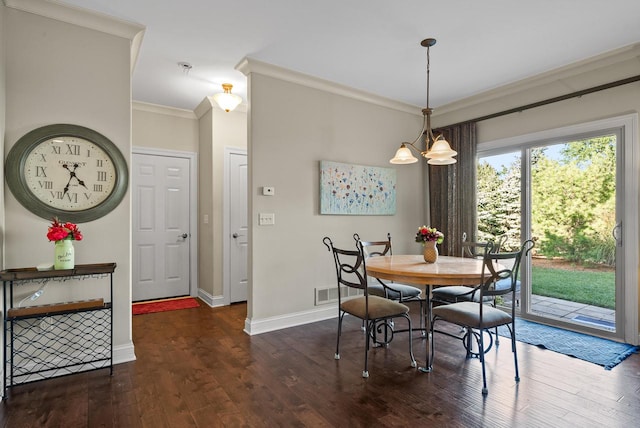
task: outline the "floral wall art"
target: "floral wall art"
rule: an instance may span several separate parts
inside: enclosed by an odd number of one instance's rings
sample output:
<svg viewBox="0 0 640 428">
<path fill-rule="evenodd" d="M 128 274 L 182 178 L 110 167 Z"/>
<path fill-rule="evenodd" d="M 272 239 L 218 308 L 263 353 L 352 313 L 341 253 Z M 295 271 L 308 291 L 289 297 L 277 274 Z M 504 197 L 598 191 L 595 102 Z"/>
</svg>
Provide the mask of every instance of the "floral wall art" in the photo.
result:
<svg viewBox="0 0 640 428">
<path fill-rule="evenodd" d="M 320 214 L 357 215 L 394 215 L 396 211 L 396 169 L 368 166 L 355 165 L 328 161 L 320 161 Z"/>
</svg>

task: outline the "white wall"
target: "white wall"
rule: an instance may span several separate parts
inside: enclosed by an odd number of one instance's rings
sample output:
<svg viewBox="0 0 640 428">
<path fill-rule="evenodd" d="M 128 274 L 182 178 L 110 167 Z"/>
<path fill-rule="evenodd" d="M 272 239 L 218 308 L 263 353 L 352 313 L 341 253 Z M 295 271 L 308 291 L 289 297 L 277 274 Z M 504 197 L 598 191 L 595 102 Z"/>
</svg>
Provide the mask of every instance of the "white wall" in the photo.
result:
<svg viewBox="0 0 640 428">
<path fill-rule="evenodd" d="M 67 123 L 82 125 L 104 134 L 119 148 L 129 164 L 131 149 L 131 39 L 89 29 L 7 7 L 5 11 L 5 24 L 2 35 L 6 51 L 6 116 L 5 153 L 28 131 L 48 124 Z M 113 333 L 114 358 L 133 358 L 133 345 L 131 340 L 130 253 L 131 238 L 130 231 L 130 191 L 118 207 L 105 217 L 79 225 L 85 239 L 75 244 L 76 264 L 116 262 L 117 266 L 114 276 Z M 19 204 L 10 192 L 5 189 L 5 222 L 10 226 L 5 235 L 5 267 L 13 268 L 33 266 L 53 260 L 53 244 L 46 240 L 46 231 L 50 222 L 31 213 Z M 39 302 L 57 301 L 49 289 Z M 75 10 L 75 17 L 84 22 L 83 12 Z M 93 283 L 88 279 L 82 286 L 89 287 Z M 136 28 L 132 31 L 142 31 L 142 27 Z"/>
<path fill-rule="evenodd" d="M 250 232 L 249 279 L 252 289 L 246 330 L 253 334 L 288 325 L 338 315 L 335 305 L 314 306 L 314 289 L 337 286 L 332 256 L 322 242 L 323 236 L 330 236 L 337 246 L 354 248 L 353 233 L 358 232 L 363 239 L 384 239 L 389 231 L 394 239 L 394 250 L 398 253 L 416 253 L 420 251 L 413 240 L 416 228 L 424 223 L 423 163 L 395 167 L 388 162 L 402 141 L 412 141 L 420 130 L 421 120 L 418 107 L 411 113 L 341 95 L 339 91 L 318 89 L 249 71 L 250 106 L 249 111 L 249 192 Z M 397 168 L 397 213 L 392 216 L 319 215 L 319 163 L 322 159 L 354 164 Z M 275 226 L 258 226 L 258 213 L 275 213 Z M 275 196 L 260 196 L 262 186 L 275 186 Z"/>
<path fill-rule="evenodd" d="M 133 146 L 169 150 L 198 153 L 198 121 L 196 115 L 191 111 L 172 108 L 138 102 L 134 102 L 132 106 L 132 138 Z"/>
</svg>

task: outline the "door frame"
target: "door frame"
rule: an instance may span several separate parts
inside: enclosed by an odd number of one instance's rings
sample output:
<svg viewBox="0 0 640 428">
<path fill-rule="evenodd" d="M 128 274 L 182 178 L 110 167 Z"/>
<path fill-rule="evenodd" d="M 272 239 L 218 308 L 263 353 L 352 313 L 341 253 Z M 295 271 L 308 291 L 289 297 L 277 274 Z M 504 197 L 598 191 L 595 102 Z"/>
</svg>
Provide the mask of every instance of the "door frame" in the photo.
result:
<svg viewBox="0 0 640 428">
<path fill-rule="evenodd" d="M 196 209 L 190 209 L 189 218 L 189 231 L 190 235 L 189 240 L 189 293 L 191 297 L 197 297 L 198 293 L 198 268 L 197 264 L 198 256 L 198 208 L 198 180 L 198 170 L 197 172 L 198 162 L 197 153 L 191 152 L 150 148 L 135 146 L 132 149 L 132 154 L 148 155 L 178 158 L 183 158 L 189 160 L 189 185 L 190 189 L 189 194 L 189 206 Z"/>
<path fill-rule="evenodd" d="M 243 155 L 247 156 L 247 149 L 231 147 L 224 147 L 224 153 L 223 178 L 223 268 L 223 304 L 226 306 L 230 305 L 230 276 L 230 252 L 232 241 L 230 229 L 230 217 L 229 213 L 230 207 L 230 181 L 229 177 L 230 167 L 230 155 Z M 247 240 L 251 233 L 251 222 L 249 218 L 249 227 Z M 251 297 L 251 290 L 248 290 L 247 304 Z M 250 288 L 250 283 L 246 285 Z"/>
<path fill-rule="evenodd" d="M 506 152 L 511 148 L 525 144 L 533 141 L 542 142 L 570 135 L 574 136 L 609 129 L 622 129 L 622 136 L 623 166 L 624 196 L 625 202 L 622 215 L 623 227 L 623 256 L 617 261 L 621 262 L 623 267 L 622 280 L 624 284 L 622 296 L 615 296 L 624 299 L 623 337 L 618 338 L 636 346 L 640 343 L 638 323 L 639 310 L 638 299 L 638 281 L 639 255 L 637 244 L 639 237 L 639 210 L 637 199 L 639 189 L 640 165 L 640 150 L 636 147 L 638 139 L 638 114 L 634 113 L 590 122 L 516 136 L 484 143 L 478 145 L 478 155 L 489 151 L 497 155 L 502 148 Z M 528 271 L 528 264 L 522 271 L 525 281 L 530 282 Z M 523 219 L 523 227 L 530 223 L 530 219 Z M 521 237 L 526 238 L 523 230 Z M 521 185 L 526 186 L 525 179 Z"/>
</svg>

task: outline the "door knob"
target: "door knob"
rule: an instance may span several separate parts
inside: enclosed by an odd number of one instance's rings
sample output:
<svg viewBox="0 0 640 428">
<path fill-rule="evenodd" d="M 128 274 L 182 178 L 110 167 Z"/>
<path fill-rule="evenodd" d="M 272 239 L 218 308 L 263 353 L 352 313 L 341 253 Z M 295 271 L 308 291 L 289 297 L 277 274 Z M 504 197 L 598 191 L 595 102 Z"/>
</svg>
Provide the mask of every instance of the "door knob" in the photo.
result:
<svg viewBox="0 0 640 428">
<path fill-rule="evenodd" d="M 238 238 L 239 237 L 238 233 L 233 233 L 232 236 L 234 238 Z"/>
<path fill-rule="evenodd" d="M 189 236 L 188 235 L 187 233 L 184 233 L 181 235 L 178 236 L 184 239 L 185 239 Z"/>
</svg>

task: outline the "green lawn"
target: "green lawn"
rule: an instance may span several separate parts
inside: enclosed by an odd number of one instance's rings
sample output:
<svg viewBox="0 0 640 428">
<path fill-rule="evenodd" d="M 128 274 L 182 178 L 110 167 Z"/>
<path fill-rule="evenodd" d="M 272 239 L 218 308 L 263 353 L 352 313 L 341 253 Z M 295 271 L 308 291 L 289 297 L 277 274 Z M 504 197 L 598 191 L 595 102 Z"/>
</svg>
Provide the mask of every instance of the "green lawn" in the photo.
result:
<svg viewBox="0 0 640 428">
<path fill-rule="evenodd" d="M 611 309 L 615 309 L 615 274 L 611 272 L 573 271 L 568 270 L 538 267 L 533 267 L 532 294 L 562 299 Z"/>
</svg>

